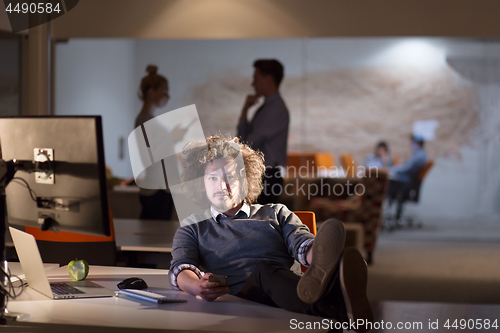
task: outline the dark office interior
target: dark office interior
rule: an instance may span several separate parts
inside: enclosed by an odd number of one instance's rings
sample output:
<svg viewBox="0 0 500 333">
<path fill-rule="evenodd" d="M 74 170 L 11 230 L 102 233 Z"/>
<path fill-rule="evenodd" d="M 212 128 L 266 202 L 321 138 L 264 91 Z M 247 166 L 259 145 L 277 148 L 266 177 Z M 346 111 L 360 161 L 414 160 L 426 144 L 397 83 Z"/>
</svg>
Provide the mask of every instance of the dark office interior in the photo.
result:
<svg viewBox="0 0 500 333">
<path fill-rule="evenodd" d="M 152 63 L 169 79 L 169 104 L 154 111 L 157 116 L 195 103 L 200 125 L 205 135 L 222 133 L 234 136 L 245 96 L 252 92 L 253 60 L 261 58 L 279 58 L 286 70 L 280 92 L 290 112 L 286 167 L 309 168 L 311 164 L 335 171 L 362 167 L 378 141 L 387 141 L 392 156 L 400 165 L 411 157 L 410 138 L 413 132 L 425 133 L 425 149 L 432 163 L 421 175 L 417 199 L 406 200 L 401 218 L 394 219 L 394 207 L 387 205 L 385 179 L 381 183 L 358 180 L 368 190 L 357 207 L 332 214 L 296 193 L 281 193 L 280 200 L 293 211 L 314 211 L 318 225 L 332 216 L 345 222 L 349 246 L 357 247 L 369 263 L 367 294 L 378 322 L 422 322 L 423 328 L 402 328 L 409 332 L 450 331 L 442 324 L 459 320 L 451 330 L 488 331 L 485 322 L 495 323 L 500 312 L 500 169 L 500 3 L 493 1 L 444 0 L 374 1 L 282 0 L 82 0 L 64 15 L 39 26 L 13 33 L 4 5 L 0 3 L 0 117 L 23 116 L 101 116 L 103 146 L 112 231 L 113 265 L 102 265 L 167 271 L 170 267 L 170 251 L 140 249 L 117 245 L 142 232 L 134 221 L 141 216 L 140 190 L 135 184 L 128 142 L 141 106 L 139 83 Z M 254 331 L 262 328 L 262 323 L 251 325 L 252 319 L 223 308 L 231 323 L 211 321 L 208 326 L 189 329 L 195 331 Z M 174 214 L 160 229 L 171 239 L 182 214 Z M 298 174 L 284 179 L 293 188 L 310 180 Z M 111 320 L 98 328 L 113 333 L 121 328 Z M 17 260 L 11 240 L 7 239 L 7 259 Z M 218 315 L 216 307 L 208 311 L 193 309 L 203 322 L 205 313 Z M 292 330 L 291 326 L 270 324 L 271 331 Z M 370 332 L 393 332 L 396 328 L 378 327 Z M 158 329 L 144 323 L 145 319 L 133 328 Z M 183 330 L 177 324 L 166 330 Z M 429 326 L 439 320 L 438 330 Z M 329 331 L 323 327 L 314 327 L 318 331 Z M 461 318 L 467 324 L 460 328 Z M 175 228 L 165 224 L 176 222 Z"/>
</svg>

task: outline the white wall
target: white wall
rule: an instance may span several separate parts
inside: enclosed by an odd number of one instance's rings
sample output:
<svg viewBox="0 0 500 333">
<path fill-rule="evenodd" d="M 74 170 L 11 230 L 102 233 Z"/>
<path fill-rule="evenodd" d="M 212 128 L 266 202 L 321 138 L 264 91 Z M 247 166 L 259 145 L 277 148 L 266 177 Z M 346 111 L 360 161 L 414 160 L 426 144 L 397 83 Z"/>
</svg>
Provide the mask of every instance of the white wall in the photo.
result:
<svg viewBox="0 0 500 333">
<path fill-rule="evenodd" d="M 370 113 L 363 113 L 354 106 L 342 105 L 345 101 L 337 98 L 338 90 L 322 91 L 327 81 L 319 80 L 322 74 L 353 73 L 362 68 L 412 69 L 408 86 L 413 89 L 411 80 L 416 78 L 424 82 L 427 78 L 432 79 L 434 74 L 452 70 L 446 63 L 446 57 L 500 58 L 499 43 L 455 39 L 354 38 L 316 39 L 198 41 L 162 40 L 73 40 L 57 47 L 56 114 L 83 114 L 100 113 L 105 117 L 106 161 L 117 175 L 131 177 L 129 162 L 117 160 L 117 140 L 131 131 L 135 116 L 140 108 L 140 101 L 136 98 L 137 87 L 148 63 L 159 65 L 159 72 L 169 78 L 171 101 L 159 113 L 196 103 L 204 130 L 212 133 L 216 130 L 235 134 L 235 126 L 246 94 L 251 92 L 252 62 L 258 58 L 278 58 L 285 64 L 285 76 L 281 91 L 291 113 L 290 145 L 294 150 L 303 147 L 332 151 L 337 155 L 356 148 L 361 153 L 370 151 L 377 138 L 389 137 L 395 151 L 407 151 L 407 136 L 411 129 L 410 120 L 391 130 L 383 129 L 368 134 L 369 129 L 357 129 L 360 140 L 349 138 L 343 125 L 356 126 L 356 121 L 344 125 L 347 109 L 369 124 Z M 461 91 L 477 91 L 480 111 L 478 125 L 475 131 L 455 132 L 456 140 L 445 141 L 446 147 L 431 141 L 429 148 L 436 163 L 423 184 L 420 204 L 412 210 L 422 216 L 443 217 L 470 217 L 480 214 L 500 213 L 500 179 L 499 175 L 500 145 L 494 143 L 498 138 L 481 135 L 485 126 L 500 128 L 500 119 L 491 116 L 494 112 L 482 110 L 497 85 L 493 82 L 481 85 L 455 74 L 453 89 L 444 91 L 443 100 L 433 95 L 435 110 L 422 110 L 423 114 L 439 117 L 445 104 L 461 98 Z M 318 121 L 330 124 L 325 129 L 317 131 Z M 404 121 L 406 104 L 398 112 Z M 369 98 L 359 108 L 371 107 Z M 319 120 L 314 115 L 318 109 L 323 113 Z M 448 111 L 443 121 L 455 116 Z M 470 115 L 471 110 L 457 110 Z M 469 108 L 473 105 L 465 103 L 462 107 Z M 388 100 L 395 99 L 399 97 L 389 95 Z M 416 114 L 420 104 L 416 101 Z M 497 105 L 492 108 L 499 113 Z"/>
<path fill-rule="evenodd" d="M 135 42 L 131 40 L 86 40 L 71 40 L 67 43 L 58 44 L 56 50 L 55 109 L 55 115 L 101 115 L 103 120 L 104 142 L 106 164 L 110 166 L 114 174 L 123 177 L 132 175 L 126 144 L 128 135 L 132 131 L 137 109 L 134 109 L 134 102 L 137 98 L 137 84 L 134 77 L 135 65 Z M 119 159 L 119 138 L 124 138 L 125 142 L 124 150 L 125 154 L 124 159 Z"/>
<path fill-rule="evenodd" d="M 204 130 L 211 134 L 215 131 L 236 135 L 236 123 L 246 95 L 254 92 L 251 86 L 253 70 L 252 64 L 255 59 L 262 58 L 278 58 L 286 65 L 286 76 L 300 78 L 302 73 L 301 63 L 302 59 L 301 46 L 301 40 L 290 40 L 202 41 L 138 40 L 136 52 L 136 79 L 137 83 L 145 74 L 145 69 L 148 64 L 156 64 L 159 68 L 159 72 L 169 78 L 171 99 L 165 109 L 157 111 L 160 113 L 196 103 Z M 284 94 L 287 101 L 295 100 L 301 96 L 290 96 L 285 88 Z M 197 87 L 203 90 L 204 95 L 196 94 Z M 301 108 L 294 108 L 294 113 L 299 113 Z M 292 118 L 292 122 L 298 123 L 299 118 Z M 225 84 L 220 83 L 221 77 Z"/>
</svg>

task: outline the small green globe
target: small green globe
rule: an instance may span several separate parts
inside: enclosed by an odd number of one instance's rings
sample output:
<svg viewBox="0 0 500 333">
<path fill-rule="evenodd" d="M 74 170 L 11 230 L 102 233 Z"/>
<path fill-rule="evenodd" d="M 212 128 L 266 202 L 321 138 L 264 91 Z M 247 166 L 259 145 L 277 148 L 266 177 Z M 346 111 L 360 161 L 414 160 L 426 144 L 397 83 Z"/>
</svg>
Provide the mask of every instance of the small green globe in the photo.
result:
<svg viewBox="0 0 500 333">
<path fill-rule="evenodd" d="M 89 267 L 88 263 L 84 260 L 78 260 L 76 259 L 69 262 L 67 269 L 70 276 L 73 280 L 79 281 L 84 280 L 87 276 L 89 272 Z"/>
</svg>

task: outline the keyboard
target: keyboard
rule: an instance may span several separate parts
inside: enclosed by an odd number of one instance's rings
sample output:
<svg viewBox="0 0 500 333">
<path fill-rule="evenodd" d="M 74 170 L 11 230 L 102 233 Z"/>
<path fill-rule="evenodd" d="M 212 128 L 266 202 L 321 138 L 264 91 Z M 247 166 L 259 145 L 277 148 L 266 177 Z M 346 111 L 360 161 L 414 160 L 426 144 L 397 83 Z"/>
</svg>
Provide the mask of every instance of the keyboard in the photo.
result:
<svg viewBox="0 0 500 333">
<path fill-rule="evenodd" d="M 188 300 L 179 299 L 160 294 L 156 292 L 148 290 L 123 289 L 122 289 L 117 293 L 124 295 L 143 300 L 151 302 L 160 304 L 165 303 L 184 303 Z"/>
<path fill-rule="evenodd" d="M 50 285 L 53 293 L 57 295 L 71 295 L 80 294 L 84 294 L 86 293 L 82 291 L 65 283 L 51 283 Z"/>
</svg>

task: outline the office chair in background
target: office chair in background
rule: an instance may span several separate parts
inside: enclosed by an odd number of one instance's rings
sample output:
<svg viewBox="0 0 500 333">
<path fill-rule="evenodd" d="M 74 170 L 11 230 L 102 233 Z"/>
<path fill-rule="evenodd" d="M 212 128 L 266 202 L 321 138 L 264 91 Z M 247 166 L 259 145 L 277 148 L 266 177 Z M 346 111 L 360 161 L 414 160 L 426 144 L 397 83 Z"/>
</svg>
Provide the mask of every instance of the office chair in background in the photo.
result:
<svg viewBox="0 0 500 333">
<path fill-rule="evenodd" d="M 316 154 L 315 152 L 315 157 L 316 167 L 319 168 L 329 169 L 335 166 L 335 157 L 333 153 L 325 152 L 317 152 Z"/>
<path fill-rule="evenodd" d="M 302 223 L 306 225 L 309 229 L 312 234 L 316 235 L 317 232 L 316 221 L 315 213 L 311 211 L 295 211 L 293 212 L 302 222 Z M 305 272 L 308 268 L 302 265 L 301 264 L 301 268 L 302 272 Z"/>
<path fill-rule="evenodd" d="M 347 177 L 351 177 L 354 178 L 357 176 L 356 173 L 356 169 L 357 167 L 351 154 L 342 154 L 340 157 L 341 162 L 345 172 L 346 172 Z"/>
<path fill-rule="evenodd" d="M 423 180 L 435 162 L 432 160 L 428 160 L 416 178 L 407 186 L 403 187 L 398 193 L 396 197 L 396 215 L 388 215 L 384 217 L 383 223 L 383 227 L 390 231 L 405 226 L 411 227 L 415 225 L 418 229 L 424 225 L 418 216 L 404 215 L 403 212 L 405 204 L 409 202 L 417 203 L 419 202 L 421 185 Z"/>
</svg>

